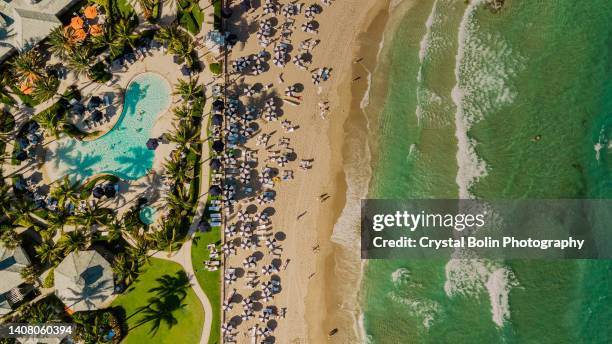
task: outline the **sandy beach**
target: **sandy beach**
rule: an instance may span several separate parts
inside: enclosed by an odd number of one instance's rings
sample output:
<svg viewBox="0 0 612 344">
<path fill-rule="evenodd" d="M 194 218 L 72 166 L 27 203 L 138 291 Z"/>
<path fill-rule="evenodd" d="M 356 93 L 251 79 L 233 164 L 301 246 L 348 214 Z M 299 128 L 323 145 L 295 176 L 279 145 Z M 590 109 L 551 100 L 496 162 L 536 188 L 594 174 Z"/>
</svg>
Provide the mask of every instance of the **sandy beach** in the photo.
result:
<svg viewBox="0 0 612 344">
<path fill-rule="evenodd" d="M 313 37 L 321 41 L 313 51 L 313 62 L 309 69 L 324 67 L 332 68 L 332 78 L 319 85 L 312 85 L 309 72 L 291 66 L 280 70 L 273 67 L 270 72 L 255 76 L 239 76 L 238 83 L 272 83 L 279 94 L 288 85 L 299 83 L 305 85 L 299 106 L 283 105 L 283 117 L 299 127 L 295 133 L 284 133 L 280 125 L 271 123 L 263 126 L 263 133 L 272 130 L 272 142 L 281 137 L 289 137 L 292 147 L 301 159 L 314 159 L 312 169 L 305 171 L 297 170 L 293 181 L 280 183 L 276 188 L 277 196 L 274 205 L 275 211 L 272 221 L 276 229 L 287 234 L 283 243 L 283 268 L 278 275 L 282 282 L 282 291 L 273 300 L 278 309 L 286 308 L 285 319 L 281 320 L 275 331 L 276 340 L 281 343 L 326 343 L 330 330 L 338 328 L 337 334 L 330 338 L 339 343 L 352 342 L 356 339 L 354 315 L 356 305 L 338 308 L 338 293 L 343 293 L 342 289 L 328 286 L 347 286 L 354 290 L 359 287 L 353 282 L 334 277 L 337 246 L 330 241 L 334 225 L 344 206 L 346 190 L 343 157 L 343 149 L 345 138 L 345 123 L 354 104 L 353 99 L 360 99 L 367 87 L 367 73 L 359 69 L 369 64 L 375 64 L 381 32 L 369 32 L 375 20 L 377 26 L 385 20 L 387 3 L 370 0 L 334 1 L 331 6 L 323 6 L 323 12 L 316 18 L 319 23 L 319 33 L 315 36 L 296 30 L 291 37 L 294 42 Z M 259 52 L 260 48 L 253 34 L 246 41 L 236 44 L 230 59 Z M 226 267 L 239 266 L 246 256 L 240 253 L 229 258 Z M 329 102 L 330 110 L 326 116 L 320 116 L 319 102 Z M 258 152 L 259 161 L 266 160 L 265 149 Z M 239 336 L 237 342 L 248 342 L 250 338 Z M 295 17 L 297 23 L 304 21 L 304 14 Z M 233 286 L 225 286 L 225 294 L 231 293 Z M 351 253 L 354 258 L 359 250 L 352 249 Z M 254 15 L 246 14 L 247 22 Z"/>
<path fill-rule="evenodd" d="M 332 151 L 329 167 L 329 183 L 334 183 L 334 192 L 337 196 L 328 208 L 321 209 L 317 226 L 319 241 L 323 244 L 314 269 L 319 273 L 310 281 L 307 299 L 306 318 L 308 326 L 308 342 L 353 343 L 364 341 L 360 305 L 360 291 L 361 277 L 364 263 L 359 256 L 360 245 L 358 232 L 360 199 L 367 197 L 370 179 L 371 148 L 376 142 L 365 142 L 369 129 L 368 117 L 382 107 L 384 96 L 370 101 L 369 94 L 374 90 L 384 95 L 386 83 L 371 77 L 374 72 L 385 75 L 386 65 L 380 61 L 384 46 L 385 31 L 394 29 L 400 14 L 390 15 L 391 10 L 404 13 L 412 7 L 413 1 L 394 2 L 384 1 L 374 2 L 370 1 L 360 5 L 369 9 L 364 12 L 359 12 L 347 17 L 346 21 L 356 25 L 350 29 L 354 38 L 345 42 L 350 49 L 340 62 L 343 68 L 342 77 L 335 80 L 337 91 L 329 98 L 335 100 L 334 118 L 328 131 L 329 141 L 332 147 L 343 147 Z M 330 337 L 329 332 L 336 329 L 337 333 Z M 347 186 L 347 180 L 351 180 L 351 185 Z"/>
</svg>

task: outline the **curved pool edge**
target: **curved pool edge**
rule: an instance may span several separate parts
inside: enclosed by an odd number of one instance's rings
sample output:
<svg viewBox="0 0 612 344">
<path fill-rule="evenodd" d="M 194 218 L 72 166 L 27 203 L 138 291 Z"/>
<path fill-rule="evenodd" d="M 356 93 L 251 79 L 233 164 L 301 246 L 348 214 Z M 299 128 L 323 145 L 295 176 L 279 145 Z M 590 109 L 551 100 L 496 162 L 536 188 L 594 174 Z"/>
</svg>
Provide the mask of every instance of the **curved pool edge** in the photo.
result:
<svg viewBox="0 0 612 344">
<path fill-rule="evenodd" d="M 79 141 L 87 142 L 94 141 L 100 139 L 108 134 L 114 130 L 116 126 L 124 116 L 125 95 L 130 86 L 135 79 L 142 76 L 146 74 L 153 74 L 158 76 L 166 82 L 169 90 L 170 90 L 169 95 L 170 100 L 168 105 L 165 109 L 160 109 L 160 117 L 162 112 L 166 111 L 172 107 L 170 106 L 174 103 L 175 97 L 173 90 L 172 84 L 163 74 L 152 71 L 144 71 L 146 72 L 141 72 L 134 75 L 128 80 L 124 87 L 121 87 L 121 91 L 119 95 L 120 99 L 119 103 L 121 104 L 117 106 L 117 113 L 121 113 L 119 116 L 115 116 L 111 119 L 112 123 L 108 130 L 105 131 L 93 136 L 87 136 Z M 91 134 L 88 131 L 87 134 Z"/>
</svg>

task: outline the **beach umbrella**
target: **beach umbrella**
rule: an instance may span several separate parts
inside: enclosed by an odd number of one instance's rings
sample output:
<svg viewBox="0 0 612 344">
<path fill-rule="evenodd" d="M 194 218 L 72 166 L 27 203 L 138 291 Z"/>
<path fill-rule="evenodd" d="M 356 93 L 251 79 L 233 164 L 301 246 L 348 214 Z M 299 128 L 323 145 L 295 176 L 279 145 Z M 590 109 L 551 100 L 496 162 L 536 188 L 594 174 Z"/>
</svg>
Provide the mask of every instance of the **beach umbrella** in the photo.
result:
<svg viewBox="0 0 612 344">
<path fill-rule="evenodd" d="M 213 142 L 212 147 L 214 151 L 218 152 L 222 152 L 224 148 L 224 143 L 222 141 L 218 140 L 217 140 Z"/>
<path fill-rule="evenodd" d="M 222 309 L 225 311 L 230 310 L 233 308 L 233 305 L 227 301 L 224 301 L 222 305 Z"/>
<path fill-rule="evenodd" d="M 236 34 L 232 33 L 228 34 L 225 41 L 228 44 L 226 45 L 232 46 L 236 44 L 238 40 L 238 36 Z"/>
<path fill-rule="evenodd" d="M 28 158 L 28 154 L 25 151 L 21 150 L 20 151 L 16 153 L 15 158 L 20 161 L 24 161 Z"/>
<path fill-rule="evenodd" d="M 209 191 L 210 195 L 215 196 L 221 195 L 222 191 L 222 189 L 217 185 L 212 185 L 209 189 Z"/>
<path fill-rule="evenodd" d="M 92 114 L 92 120 L 96 122 L 97 122 L 101 121 L 103 117 L 103 113 L 101 111 L 97 110 L 95 110 Z"/>
<path fill-rule="evenodd" d="M 77 16 L 71 18 L 70 26 L 75 30 L 77 30 L 83 28 L 84 23 L 83 19 Z"/>
<path fill-rule="evenodd" d="M 149 138 L 146 143 L 146 147 L 150 150 L 155 150 L 157 147 L 158 149 L 159 144 L 158 140 L 155 138 Z"/>
<path fill-rule="evenodd" d="M 101 186 L 97 186 L 93 189 L 92 193 L 95 198 L 99 198 L 98 199 L 103 197 L 105 193 L 104 194 L 104 190 Z"/>
<path fill-rule="evenodd" d="M 217 170 L 221 169 L 223 165 L 219 158 L 212 158 L 209 164 L 210 166 L 213 170 Z"/>
<path fill-rule="evenodd" d="M 263 73 L 264 71 L 264 67 L 262 65 L 258 65 L 254 68 L 253 73 L 255 75 L 259 75 Z"/>
<path fill-rule="evenodd" d="M 275 13 L 275 6 L 271 3 L 266 3 L 263 8 L 263 13 L 266 14 L 270 14 Z"/>
<path fill-rule="evenodd" d="M 218 110 L 223 110 L 224 108 L 224 103 L 221 99 L 217 99 L 212 103 L 213 109 Z"/>
<path fill-rule="evenodd" d="M 190 76 L 191 74 L 191 70 L 187 64 L 181 66 L 181 74 L 184 76 Z"/>
<path fill-rule="evenodd" d="M 233 12 L 230 8 L 225 8 L 224 6 L 221 11 L 221 16 L 226 19 L 231 17 L 231 16 Z"/>
<path fill-rule="evenodd" d="M 229 323 L 226 323 L 221 326 L 222 333 L 228 333 L 234 330 L 234 326 L 233 325 Z"/>
<path fill-rule="evenodd" d="M 212 116 L 211 120 L 212 124 L 217 126 L 222 125 L 223 121 L 223 116 L 218 114 L 216 114 Z"/>
<path fill-rule="evenodd" d="M 259 318 L 260 322 L 266 322 L 270 319 L 270 315 L 271 314 L 263 312 L 265 313 L 260 314 L 258 318 Z"/>
<path fill-rule="evenodd" d="M 102 100 L 100 97 L 96 96 L 92 96 L 89 101 L 87 106 L 88 106 L 89 109 L 95 108 L 101 105 L 102 104 Z"/>
<path fill-rule="evenodd" d="M 241 318 L 243 320 L 250 320 L 253 316 L 253 312 L 251 311 L 244 311 L 246 312 L 242 313 Z"/>
<path fill-rule="evenodd" d="M 234 236 L 236 233 L 235 226 L 231 225 L 233 226 L 230 226 L 226 227 L 224 231 L 226 235 L 230 236 Z"/>
<path fill-rule="evenodd" d="M 114 198 L 116 194 L 116 191 L 115 184 L 109 184 L 111 183 L 104 185 L 104 193 L 106 197 L 110 198 Z"/>
<path fill-rule="evenodd" d="M 97 10 L 96 6 L 92 5 L 90 5 L 84 9 L 84 14 L 87 19 L 93 19 L 97 17 Z"/>
<path fill-rule="evenodd" d="M 294 96 L 297 89 L 294 85 L 293 85 L 286 87 L 285 94 L 287 96 Z"/>
<path fill-rule="evenodd" d="M 271 291 L 265 290 L 264 291 L 262 297 L 263 300 L 267 302 L 273 299 L 273 295 Z"/>
</svg>

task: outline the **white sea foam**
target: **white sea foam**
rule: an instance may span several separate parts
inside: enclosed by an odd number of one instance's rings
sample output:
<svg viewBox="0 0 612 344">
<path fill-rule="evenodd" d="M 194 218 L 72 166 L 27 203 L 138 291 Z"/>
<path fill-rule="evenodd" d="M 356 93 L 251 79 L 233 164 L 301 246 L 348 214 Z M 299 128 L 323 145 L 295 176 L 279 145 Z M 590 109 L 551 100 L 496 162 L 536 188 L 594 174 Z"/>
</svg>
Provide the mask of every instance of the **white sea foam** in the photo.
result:
<svg viewBox="0 0 612 344">
<path fill-rule="evenodd" d="M 410 279 L 410 272 L 408 269 L 404 268 L 397 268 L 391 275 L 392 282 L 393 282 L 395 286 L 397 286 L 408 283 Z"/>
<path fill-rule="evenodd" d="M 599 161 L 600 159 L 600 151 L 605 148 L 603 147 L 609 148 L 612 143 L 608 143 L 606 146 L 607 139 L 605 131 L 605 127 L 602 127 L 599 134 L 598 141 L 594 146 L 595 154 L 596 156 L 596 160 Z"/>
<path fill-rule="evenodd" d="M 405 305 L 407 306 L 407 313 L 420 320 L 421 320 L 422 324 L 425 329 L 429 329 L 435 320 L 436 315 L 438 315 L 441 309 L 438 303 L 429 299 L 418 299 L 410 297 L 402 296 L 396 291 L 388 292 L 388 296 L 393 302 Z"/>
<path fill-rule="evenodd" d="M 596 160 L 599 161 L 600 159 L 600 151 L 605 146 L 601 144 L 603 143 L 597 142 L 594 146 Z"/>
<path fill-rule="evenodd" d="M 432 27 L 436 18 L 437 12 L 437 5 L 439 0 L 435 0 L 430 13 L 425 23 L 426 31 L 423 37 L 420 42 L 419 59 L 421 63 L 422 63 L 426 56 L 428 51 L 431 44 L 432 34 Z"/>
<path fill-rule="evenodd" d="M 512 287 L 518 286 L 518 282 L 510 269 L 497 262 L 483 259 L 451 259 L 447 264 L 445 268 L 446 280 L 444 287 L 446 294 L 450 297 L 458 295 L 478 297 L 485 289 L 488 293 L 491 305 L 492 319 L 497 326 L 502 327 L 504 323 L 510 316 L 510 311 L 508 301 L 508 296 Z"/>
<path fill-rule="evenodd" d="M 425 108 L 432 103 L 441 103 L 441 97 L 424 85 L 423 74 L 424 63 L 426 58 L 431 52 L 431 51 L 444 45 L 444 41 L 440 36 L 435 34 L 433 26 L 441 22 L 441 15 L 438 9 L 438 0 L 435 0 L 433 4 L 432 9 L 426 21 L 425 26 L 426 30 L 420 42 L 419 59 L 419 68 L 417 74 L 417 87 L 416 89 L 417 101 L 415 113 L 419 124 L 426 114 Z"/>
<path fill-rule="evenodd" d="M 499 327 L 503 327 L 505 320 L 509 319 L 510 315 L 508 297 L 511 287 L 516 285 L 515 279 L 511 271 L 505 268 L 498 268 L 491 273 L 486 283 L 486 288 L 488 292 L 490 299 L 492 315 L 492 321 Z"/>
<path fill-rule="evenodd" d="M 364 315 L 359 306 L 359 292 L 366 264 L 359 256 L 360 248 L 360 234 L 361 200 L 367 198 L 372 173 L 371 164 L 371 153 L 368 140 L 370 129 L 368 118 L 365 110 L 368 106 L 371 90 L 372 74 L 377 70 L 371 71 L 364 67 L 368 73 L 367 80 L 368 84 L 360 103 L 360 108 L 366 123 L 365 128 L 353 122 L 346 123 L 346 132 L 351 134 L 345 136 L 345 145 L 351 149 L 345 150 L 344 165 L 345 178 L 347 187 L 344 207 L 334 226 L 331 238 L 333 242 L 342 246 L 345 254 L 345 262 L 336 262 L 336 266 L 345 267 L 342 271 L 336 270 L 336 275 L 343 274 L 343 280 L 352 286 L 352 294 L 349 290 L 344 297 L 345 302 L 342 307 L 348 314 L 354 318 L 354 332 L 362 343 L 370 343 L 372 339 L 366 332 L 364 324 Z M 377 62 L 384 47 L 384 36 L 383 34 L 376 57 Z M 358 264 L 359 270 L 354 269 Z"/>
<path fill-rule="evenodd" d="M 456 84 L 452 92 L 452 98 L 456 107 L 455 122 L 458 145 L 457 154 L 458 172 L 456 178 L 460 198 L 472 198 L 470 191 L 471 186 L 481 178 L 487 175 L 487 165 L 476 153 L 477 142 L 467 134 L 473 124 L 485 118 L 488 113 L 495 111 L 513 102 L 516 96 L 516 91 L 510 82 L 523 65 L 523 60 L 499 34 L 485 34 L 481 32 L 476 16 L 477 10 L 485 0 L 473 0 L 467 7 L 462 18 L 458 32 L 458 49 L 456 57 L 455 74 Z"/>
</svg>

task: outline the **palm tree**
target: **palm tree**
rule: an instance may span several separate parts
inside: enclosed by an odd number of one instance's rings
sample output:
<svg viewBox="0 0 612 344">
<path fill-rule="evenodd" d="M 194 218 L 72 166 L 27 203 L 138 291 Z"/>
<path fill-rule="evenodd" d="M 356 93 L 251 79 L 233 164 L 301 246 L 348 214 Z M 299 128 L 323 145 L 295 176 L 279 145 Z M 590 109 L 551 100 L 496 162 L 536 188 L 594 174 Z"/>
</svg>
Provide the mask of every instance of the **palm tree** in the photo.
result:
<svg viewBox="0 0 612 344">
<path fill-rule="evenodd" d="M 135 241 L 134 245 L 129 247 L 128 252 L 131 257 L 137 264 L 139 266 L 143 265 L 150 262 L 150 257 L 148 254 L 149 248 L 149 242 L 143 237 L 135 237 Z"/>
<path fill-rule="evenodd" d="M 31 304 L 27 307 L 25 312 L 27 319 L 27 323 L 37 324 L 53 323 L 61 321 L 58 318 L 56 309 L 54 304 L 45 300 L 42 300 L 34 304 Z"/>
<path fill-rule="evenodd" d="M 39 124 L 47 131 L 49 135 L 54 136 L 59 139 L 60 134 L 63 132 L 66 122 L 54 111 L 48 110 L 44 110 L 33 116 L 33 119 Z"/>
<path fill-rule="evenodd" d="M 166 168 L 166 173 L 171 179 L 180 184 L 184 183 L 192 178 L 193 178 L 193 169 L 189 170 L 182 164 L 176 162 L 172 160 L 168 160 L 164 165 L 165 170 Z"/>
<path fill-rule="evenodd" d="M 24 267 L 20 272 L 22 279 L 26 282 L 30 284 L 35 284 L 38 280 L 40 273 L 39 269 L 34 266 L 35 265 L 29 265 L 31 266 Z"/>
<path fill-rule="evenodd" d="M 108 231 L 107 240 L 109 242 L 111 242 L 117 240 L 122 237 L 122 232 L 124 228 L 123 224 L 119 220 L 115 220 L 107 225 L 106 227 Z"/>
<path fill-rule="evenodd" d="M 178 126 L 179 127 L 175 126 L 173 131 L 165 136 L 171 141 L 177 143 L 177 144 L 181 150 L 187 148 L 191 143 L 195 143 L 198 139 L 200 135 L 199 128 L 196 126 L 189 123 L 182 123 Z M 191 147 L 196 153 L 195 148 Z"/>
<path fill-rule="evenodd" d="M 158 229 L 151 233 L 148 239 L 151 241 L 157 250 L 168 250 L 168 256 L 170 256 L 175 248 L 176 232 L 176 227 L 173 223 L 169 222 L 165 222 L 162 228 Z"/>
<path fill-rule="evenodd" d="M 187 101 L 194 100 L 200 97 L 204 94 L 204 89 L 202 85 L 198 85 L 198 78 L 192 79 L 190 78 L 188 82 L 180 78 L 175 86 L 174 95 L 180 95 L 183 99 Z"/>
<path fill-rule="evenodd" d="M 111 220 L 112 210 L 105 208 L 100 208 L 96 205 L 94 206 L 87 206 L 81 213 L 76 216 L 72 217 L 75 223 L 79 224 L 87 228 L 91 227 L 93 225 L 107 225 Z"/>
<path fill-rule="evenodd" d="M 126 284 L 130 284 L 137 278 L 138 274 L 138 267 L 137 262 L 128 255 L 122 253 L 115 256 L 113 260 L 112 268 L 118 279 Z"/>
<path fill-rule="evenodd" d="M 9 73 L 5 72 L 0 72 L 0 102 L 1 102 L 8 105 L 13 105 L 15 104 L 15 100 L 12 95 L 12 93 L 8 87 L 8 85 L 12 84 L 14 81 L 10 79 Z"/>
<path fill-rule="evenodd" d="M 180 58 L 185 60 L 188 66 L 192 66 L 194 61 L 192 54 L 194 47 L 191 37 L 180 29 L 175 23 L 173 25 L 162 27 L 155 33 L 155 38 L 159 41 L 168 45 L 168 51 Z"/>
<path fill-rule="evenodd" d="M 67 62 L 67 66 L 74 72 L 77 77 L 84 75 L 88 75 L 92 58 L 92 50 L 87 46 L 80 46 L 73 51 L 68 57 Z"/>
<path fill-rule="evenodd" d="M 71 182 L 70 178 L 66 174 L 61 182 L 55 186 L 51 192 L 52 196 L 58 200 L 59 208 L 64 208 L 67 200 L 68 201 L 73 204 L 77 204 L 80 199 L 80 195 L 79 191 L 80 185 L 78 182 Z"/>
<path fill-rule="evenodd" d="M 107 48 L 111 57 L 115 57 L 119 55 L 123 51 L 123 47 L 124 47 L 123 43 L 115 38 L 115 34 L 110 30 L 105 30 L 104 34 L 97 36 L 93 37 L 92 39 L 95 48 Z"/>
<path fill-rule="evenodd" d="M 60 248 L 51 240 L 46 240 L 40 244 L 35 246 L 36 255 L 43 263 L 48 264 L 54 264 L 58 263 L 60 258 L 59 253 Z"/>
<path fill-rule="evenodd" d="M 180 121 L 190 118 L 191 118 L 191 110 L 188 106 L 183 104 L 183 105 L 176 107 L 172 110 L 176 118 Z"/>
<path fill-rule="evenodd" d="M 37 81 L 33 91 L 32 95 L 35 100 L 39 102 L 43 102 L 57 95 L 57 92 L 60 82 L 56 77 L 48 76 L 44 78 Z"/>
<path fill-rule="evenodd" d="M 0 187 L 0 215 L 1 213 L 0 219 L 6 215 L 7 217 L 9 213 L 11 213 L 12 208 L 13 196 L 11 192 L 11 187 L 7 184 L 1 184 Z"/>
<path fill-rule="evenodd" d="M 137 49 L 135 43 L 138 38 L 138 35 L 133 33 L 133 27 L 128 19 L 121 19 L 113 26 L 115 39 L 123 46 L 127 44 L 133 49 Z"/>
<path fill-rule="evenodd" d="M 39 222 L 34 212 L 37 208 L 34 203 L 22 198 L 17 198 L 19 199 L 13 201 L 14 209 L 10 216 L 14 224 L 25 228 L 29 228 L 33 226 Z"/>
<path fill-rule="evenodd" d="M 64 29 L 62 26 L 58 26 L 58 27 L 52 30 L 47 37 L 47 41 L 49 44 L 49 50 L 59 59 L 65 60 L 72 53 L 75 48 L 75 43 L 70 37 L 65 30 L 71 30 L 71 28 Z"/>
<path fill-rule="evenodd" d="M 14 249 L 18 247 L 20 243 L 20 239 L 18 235 L 13 228 L 5 228 L 1 234 L 0 235 L 0 240 L 5 248 L 10 249 Z"/>
<path fill-rule="evenodd" d="M 182 192 L 181 189 L 178 189 L 177 193 L 168 193 L 165 199 L 166 202 L 169 207 L 174 210 L 182 216 L 189 214 L 192 210 L 193 204 L 189 201 L 190 196 L 186 192 Z"/>
<path fill-rule="evenodd" d="M 133 7 L 139 6 L 143 13 L 144 19 L 148 19 L 152 16 L 152 12 L 154 7 L 158 1 L 150 0 L 129 0 L 130 5 Z"/>
<path fill-rule="evenodd" d="M 174 44 L 174 42 L 178 40 L 182 33 L 176 24 L 168 26 L 164 26 L 155 32 L 155 39 L 163 43 L 170 45 Z"/>
<path fill-rule="evenodd" d="M 72 252 L 86 250 L 89 241 L 87 236 L 84 231 L 78 229 L 74 229 L 76 230 L 64 234 L 58 242 L 58 247 L 61 248 L 64 254 L 68 254 Z"/>
<path fill-rule="evenodd" d="M 78 342 L 89 343 L 102 343 L 107 341 L 103 339 L 104 333 L 103 334 L 104 329 L 102 316 L 100 313 L 96 313 L 78 312 L 73 315 L 72 319 L 78 326 L 75 332 L 75 339 L 80 341 Z"/>
<path fill-rule="evenodd" d="M 47 220 L 48 230 L 51 230 L 54 234 L 58 229 L 63 235 L 64 226 L 66 225 L 70 218 L 69 214 L 63 209 L 65 208 L 61 208 L 57 211 L 50 211 L 47 215 L 46 222 Z"/>
<path fill-rule="evenodd" d="M 14 57 L 12 61 L 9 63 L 12 67 L 12 72 L 18 83 L 31 82 L 39 79 L 45 76 L 44 67 L 44 60 L 42 55 L 35 49 L 30 49 L 30 50 L 22 52 Z"/>
</svg>

